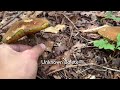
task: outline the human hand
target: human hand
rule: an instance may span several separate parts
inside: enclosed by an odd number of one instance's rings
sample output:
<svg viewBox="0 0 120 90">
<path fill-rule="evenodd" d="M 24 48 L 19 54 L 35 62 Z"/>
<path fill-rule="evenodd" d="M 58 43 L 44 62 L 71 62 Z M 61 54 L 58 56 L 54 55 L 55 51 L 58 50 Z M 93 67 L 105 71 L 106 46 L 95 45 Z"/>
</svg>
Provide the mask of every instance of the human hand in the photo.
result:
<svg viewBox="0 0 120 90">
<path fill-rule="evenodd" d="M 33 47 L 25 45 L 21 45 L 19 44 L 17 45 L 13 44 L 9 45 L 5 44 L 1 44 L 0 47 L 0 78 L 3 79 L 35 79 L 37 74 L 37 63 L 38 57 L 42 54 L 45 49 L 45 45 L 43 44 L 37 45 Z"/>
</svg>

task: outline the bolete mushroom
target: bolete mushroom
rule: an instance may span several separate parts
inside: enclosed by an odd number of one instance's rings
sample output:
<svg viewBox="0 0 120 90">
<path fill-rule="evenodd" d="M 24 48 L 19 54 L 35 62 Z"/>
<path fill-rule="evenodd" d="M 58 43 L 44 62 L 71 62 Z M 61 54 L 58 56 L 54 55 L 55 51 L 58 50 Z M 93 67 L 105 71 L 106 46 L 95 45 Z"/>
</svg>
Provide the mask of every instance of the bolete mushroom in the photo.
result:
<svg viewBox="0 0 120 90">
<path fill-rule="evenodd" d="M 34 34 L 35 33 L 39 32 L 39 31 L 44 29 L 47 28 L 50 24 L 50 23 L 47 19 L 43 18 L 31 18 L 29 19 L 21 20 L 14 23 L 5 34 L 2 39 L 2 42 L 5 43 L 11 43 L 15 42 L 22 37 L 26 35 Z"/>
<path fill-rule="evenodd" d="M 115 42 L 117 41 L 117 37 L 120 32 L 120 27 L 118 26 L 111 26 L 109 27 L 105 27 L 98 30 L 98 33 L 102 36 L 112 41 L 116 41 Z"/>
</svg>

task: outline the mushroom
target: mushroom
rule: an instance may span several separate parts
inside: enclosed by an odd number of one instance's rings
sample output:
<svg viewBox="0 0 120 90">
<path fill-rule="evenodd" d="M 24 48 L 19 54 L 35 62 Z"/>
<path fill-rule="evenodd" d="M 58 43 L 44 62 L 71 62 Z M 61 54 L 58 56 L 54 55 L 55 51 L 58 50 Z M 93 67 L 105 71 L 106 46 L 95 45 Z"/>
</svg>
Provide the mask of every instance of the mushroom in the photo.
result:
<svg viewBox="0 0 120 90">
<path fill-rule="evenodd" d="M 21 20 L 14 23 L 5 34 L 2 39 L 2 42 L 5 43 L 14 43 L 15 42 L 24 36 L 27 35 L 33 34 L 39 32 L 39 31 L 44 29 L 48 27 L 50 24 L 50 23 L 47 19 L 43 18 L 28 18 L 30 19 Z"/>
</svg>

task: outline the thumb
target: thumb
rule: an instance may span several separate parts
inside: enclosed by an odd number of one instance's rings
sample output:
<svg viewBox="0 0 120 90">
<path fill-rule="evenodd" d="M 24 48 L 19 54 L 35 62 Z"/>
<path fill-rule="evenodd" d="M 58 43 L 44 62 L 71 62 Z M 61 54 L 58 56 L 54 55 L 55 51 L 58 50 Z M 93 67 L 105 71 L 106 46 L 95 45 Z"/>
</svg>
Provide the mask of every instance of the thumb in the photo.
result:
<svg viewBox="0 0 120 90">
<path fill-rule="evenodd" d="M 39 58 L 39 57 L 44 51 L 46 47 L 44 44 L 39 44 L 37 45 L 32 48 L 28 50 L 24 51 L 24 53 L 26 53 L 30 55 L 31 59 L 34 59 L 35 60 Z"/>
</svg>

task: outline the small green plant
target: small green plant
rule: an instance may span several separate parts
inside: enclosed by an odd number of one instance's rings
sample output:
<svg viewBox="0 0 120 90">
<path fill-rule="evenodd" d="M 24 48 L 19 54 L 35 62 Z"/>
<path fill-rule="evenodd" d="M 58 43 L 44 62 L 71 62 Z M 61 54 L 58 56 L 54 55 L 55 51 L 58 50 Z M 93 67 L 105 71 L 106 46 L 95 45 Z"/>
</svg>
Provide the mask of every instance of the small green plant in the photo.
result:
<svg viewBox="0 0 120 90">
<path fill-rule="evenodd" d="M 108 50 L 106 49 L 110 50 L 114 50 L 113 51 L 117 49 L 120 50 L 120 34 L 118 34 L 117 39 L 117 43 L 115 44 L 108 43 L 110 42 L 106 39 L 102 39 L 93 41 L 94 46 L 100 48 L 98 49 L 103 49 Z"/>
<path fill-rule="evenodd" d="M 105 17 L 105 19 L 111 19 L 115 21 L 119 21 L 118 22 L 120 21 L 120 17 L 117 17 L 113 15 L 112 11 L 107 11 Z"/>
</svg>

